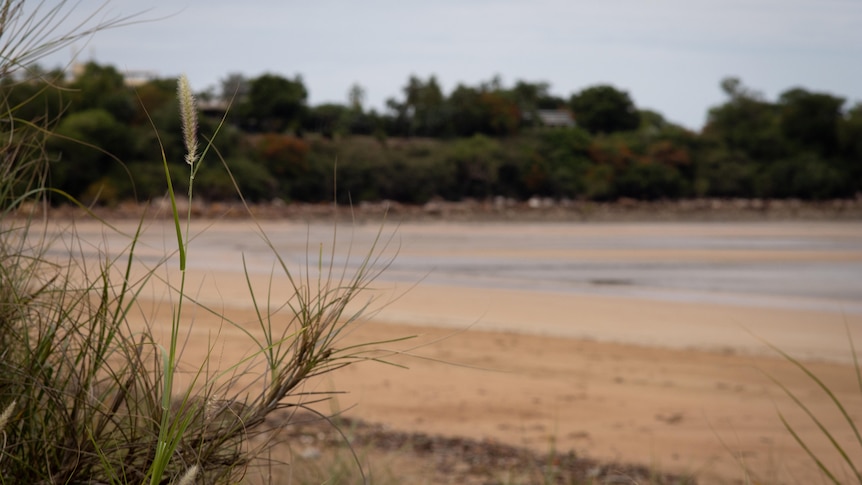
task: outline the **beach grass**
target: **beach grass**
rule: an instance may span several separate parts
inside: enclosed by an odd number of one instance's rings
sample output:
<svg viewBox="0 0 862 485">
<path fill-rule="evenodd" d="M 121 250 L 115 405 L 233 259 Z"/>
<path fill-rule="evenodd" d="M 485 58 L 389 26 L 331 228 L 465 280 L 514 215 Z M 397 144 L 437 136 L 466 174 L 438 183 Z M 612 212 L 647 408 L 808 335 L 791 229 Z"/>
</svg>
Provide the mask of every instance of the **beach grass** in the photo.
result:
<svg viewBox="0 0 862 485">
<path fill-rule="evenodd" d="M 806 402 L 807 398 L 801 397 L 782 382 L 770 374 L 766 374 L 770 381 L 786 395 L 798 411 L 802 411 L 807 419 L 814 424 L 819 432 L 831 445 L 832 456 L 828 457 L 823 453 L 814 452 L 810 444 L 811 437 L 804 436 L 797 431 L 798 425 L 789 419 L 781 409 L 777 409 L 778 416 L 785 429 L 820 471 L 827 482 L 835 484 L 857 483 L 862 484 L 861 463 L 859 459 L 862 454 L 862 437 L 859 430 L 861 424 L 851 414 L 846 406 L 829 385 L 806 364 L 783 350 L 771 344 L 766 344 L 784 359 L 790 363 L 811 382 L 828 402 L 833 405 L 833 412 L 840 416 L 844 425 L 840 430 L 825 424 L 824 416 L 814 412 Z M 862 373 L 852 336 L 848 326 L 847 333 L 848 343 L 859 392 L 862 396 Z M 839 435 L 847 434 L 849 430 L 852 434 L 853 440 L 849 442 L 841 439 Z"/>
<path fill-rule="evenodd" d="M 385 245 L 375 245 L 363 256 L 356 272 L 323 264 L 322 254 L 308 256 L 305 267 L 296 268 L 279 255 L 262 231 L 257 235 L 267 241 L 275 261 L 273 278 L 286 278 L 292 291 L 283 295 L 248 287 L 260 327 L 254 332 L 194 299 L 186 287 L 187 261 L 194 256 L 193 239 L 203 236 L 191 233 L 191 203 L 187 214 L 180 214 L 168 159 L 161 155 L 177 244 L 150 265 L 138 257 L 138 239 L 148 224 L 145 213 L 132 234 L 123 234 L 106 220 L 103 229 L 127 238 L 124 249 L 93 247 L 76 237 L 74 222 L 69 222 L 57 236 L 50 236 L 44 208 L 50 195 L 87 209 L 68 195 L 51 188 L 44 142 L 51 132 L 51 119 L 40 124 L 16 118 L 17 107 L 5 102 L 0 165 L 0 385 L 0 483 L 236 483 L 244 478 L 253 459 L 263 457 L 279 436 L 272 429 L 282 425 L 267 418 L 277 411 L 303 409 L 330 396 L 326 393 L 305 391 L 302 384 L 313 378 L 363 360 L 383 361 L 379 355 L 367 353 L 374 343 L 339 347 L 342 334 L 359 320 L 369 303 L 354 308 L 353 302 L 386 266 Z M 5 41 L 0 71 L 10 76 L 43 55 L 97 30 L 112 27 L 129 19 L 117 19 L 54 37 L 38 37 L 64 24 L 67 4 L 26 11 L 22 2 L 7 0 L 0 7 Z M 254 351 L 237 362 L 215 366 L 215 344 L 210 340 L 203 362 L 181 366 L 183 344 L 191 337 L 191 309 L 220 315 L 224 326 L 239 330 Z M 196 172 L 210 154 L 211 140 L 199 150 L 195 103 L 186 78 L 180 77 L 178 90 L 189 177 L 187 200 L 192 201 Z M 142 326 L 132 326 L 129 315 L 145 312 L 138 297 L 154 282 L 164 286 L 172 315 L 166 342 L 160 339 L 162 322 L 148 321 Z M 354 455 L 359 476 L 365 476 Z M 333 247 L 338 233 L 333 227 Z"/>
<path fill-rule="evenodd" d="M 163 152 L 161 158 L 176 244 L 150 264 L 139 257 L 139 239 L 148 226 L 147 212 L 128 235 L 103 220 L 104 230 L 125 236 L 125 248 L 92 247 L 75 236 L 75 225 L 69 221 L 60 237 L 52 233 L 44 216 L 49 194 L 86 209 L 80 202 L 51 187 L 44 147 L 54 120 L 18 120 L 15 107 L 0 99 L 4 124 L 0 132 L 0 396 L 0 483 L 285 483 L 403 483 L 404 460 L 370 467 L 368 461 L 378 456 L 371 445 L 355 446 L 353 425 L 322 413 L 316 405 L 333 394 L 304 388 L 307 381 L 364 360 L 387 363 L 385 354 L 371 351 L 387 341 L 342 346 L 342 337 L 365 316 L 372 303 L 360 301 L 376 278 L 390 265 L 391 240 L 381 227 L 371 248 L 359 257 L 356 271 L 326 263 L 324 249 L 308 248 L 305 264 L 297 267 L 281 255 L 259 224 L 255 236 L 265 241 L 274 262 L 271 278 L 288 281 L 288 295 L 254 287 L 247 268 L 243 268 L 256 320 L 252 330 L 219 309 L 196 300 L 186 284 L 197 242 L 207 234 L 192 232 L 195 177 L 202 163 L 221 163 L 230 178 L 230 169 L 209 141 L 200 145 L 196 132 L 195 102 L 184 76 L 178 86 L 188 177 L 185 211 L 174 188 L 173 173 Z M 66 1 L 27 12 L 20 1 L 0 1 L 0 22 L 6 35 L 0 47 L 0 75 L 25 72 L 29 63 L 94 32 L 132 21 L 128 17 L 90 24 L 72 32 L 55 28 L 66 16 Z M 688 483 L 690 478 L 669 478 L 655 471 L 639 469 L 638 476 L 594 463 L 579 475 L 570 474 L 565 467 L 583 467 L 588 462 L 550 446 L 546 455 L 522 457 L 509 447 L 495 449 L 496 457 L 511 455 L 524 462 L 515 467 L 488 458 L 479 475 L 494 483 L 663 483 Z M 862 483 L 857 457 L 862 451 L 859 424 L 827 385 L 800 360 L 774 347 L 822 392 L 851 429 L 860 448 L 844 446 L 801 397 L 773 377 L 773 383 L 813 422 L 833 447 L 838 460 L 827 460 L 813 452 L 792 421 L 778 410 L 783 426 L 831 483 Z M 217 363 L 217 335 L 207 342 L 202 361 L 183 362 L 185 344 L 190 341 L 195 310 L 221 317 L 224 329 L 238 330 L 253 350 L 236 362 Z M 335 430 L 336 439 L 321 447 L 288 438 L 278 431 L 292 423 L 301 410 Z M 132 314 L 147 315 L 141 297 L 154 283 L 166 289 L 166 304 L 172 309 L 169 325 L 153 320 L 133 326 Z M 459 453 L 478 445 L 461 440 L 417 435 L 386 452 L 403 459 L 417 446 L 449 446 L 439 453 Z M 862 394 L 862 375 L 851 340 L 856 376 Z M 339 228 L 333 223 L 333 252 Z"/>
</svg>

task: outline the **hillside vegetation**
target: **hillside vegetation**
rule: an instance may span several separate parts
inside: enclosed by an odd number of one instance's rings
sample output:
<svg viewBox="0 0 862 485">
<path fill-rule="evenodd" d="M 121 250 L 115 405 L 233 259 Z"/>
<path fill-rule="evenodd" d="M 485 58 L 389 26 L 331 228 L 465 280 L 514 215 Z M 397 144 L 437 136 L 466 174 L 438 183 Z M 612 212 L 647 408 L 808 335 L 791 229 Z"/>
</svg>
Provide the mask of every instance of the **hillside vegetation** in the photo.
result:
<svg viewBox="0 0 862 485">
<path fill-rule="evenodd" d="M 437 198 L 453 201 L 501 196 L 523 201 L 532 197 L 596 201 L 701 198 L 792 198 L 816 200 L 852 197 L 862 190 L 862 105 L 847 107 L 843 98 L 796 88 L 771 101 L 731 77 L 721 82 L 727 101 L 710 109 L 702 132 L 696 133 L 667 121 L 659 113 L 636 108 L 626 92 L 607 85 L 594 86 L 565 98 L 552 95 L 547 84 L 520 81 L 508 88 L 495 79 L 477 86 L 459 86 L 446 96 L 434 79 L 409 78 L 401 99 L 390 99 L 385 114 L 363 108 L 363 88 L 354 85 L 347 104 L 308 105 L 303 81 L 269 74 L 250 79 L 234 73 L 224 80 L 221 93 L 200 92 L 204 137 L 224 119 L 226 123 L 214 144 L 244 194 L 250 201 L 392 201 L 414 204 Z M 47 71 L 23 81 L 7 75 L 0 86 L 11 106 L 20 106 L 17 117 L 54 128 L 46 147 L 51 163 L 52 185 L 86 202 L 111 205 L 124 200 L 146 200 L 164 195 L 163 173 L 153 156 L 163 150 L 173 169 L 181 170 L 184 162 L 173 79 L 154 79 L 132 87 L 114 67 L 89 63 L 73 76 Z M 234 183 L 222 167 L 212 164 L 199 172 L 198 195 L 210 201 L 235 198 Z M 545 126 L 540 115 L 551 112 L 563 117 L 571 126 Z"/>
</svg>

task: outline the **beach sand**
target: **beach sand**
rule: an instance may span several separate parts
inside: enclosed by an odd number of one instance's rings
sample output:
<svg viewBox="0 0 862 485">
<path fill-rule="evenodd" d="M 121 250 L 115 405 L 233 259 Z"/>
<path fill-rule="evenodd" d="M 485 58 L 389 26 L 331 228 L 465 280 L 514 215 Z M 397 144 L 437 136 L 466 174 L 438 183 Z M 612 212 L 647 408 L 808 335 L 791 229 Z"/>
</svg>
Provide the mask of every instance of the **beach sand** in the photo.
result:
<svg viewBox="0 0 862 485">
<path fill-rule="evenodd" d="M 729 483 L 745 479 L 746 468 L 766 483 L 809 482 L 819 475 L 814 465 L 782 425 L 779 411 L 813 449 L 830 464 L 839 464 L 836 453 L 815 426 L 768 376 L 775 379 L 801 398 L 856 458 L 862 455 L 850 429 L 828 398 L 802 371 L 767 347 L 766 341 L 798 357 L 829 386 L 857 422 L 862 422 L 862 394 L 852 368 L 848 331 L 862 346 L 862 315 L 847 312 L 683 301 L 669 301 L 613 295 L 577 295 L 515 289 L 460 286 L 422 282 L 386 282 L 382 280 L 369 291 L 371 303 L 367 318 L 352 324 L 336 347 L 374 341 L 382 359 L 404 367 L 365 361 L 308 382 L 305 392 L 340 392 L 332 401 L 319 406 L 323 412 L 337 411 L 398 430 L 471 437 L 527 447 L 540 452 L 572 450 L 597 459 L 649 465 L 665 471 L 695 475 L 701 483 Z M 253 334 L 259 333 L 241 264 L 232 269 L 221 264 L 190 271 L 187 286 L 196 300 L 226 314 Z M 216 361 L 224 365 L 248 355 L 254 349 L 239 330 L 191 304 L 183 315 L 191 333 L 184 350 L 184 367 L 194 368 L 211 344 Z M 164 328 L 170 320 L 170 296 L 157 285 L 143 293 L 133 320 Z M 843 252 L 790 251 L 769 257 L 780 259 L 858 261 L 862 254 L 851 249 Z M 285 279 L 254 272 L 250 282 L 259 295 L 286 295 L 290 291 Z M 769 226 L 727 224 L 720 231 L 767 231 L 774 237 L 806 230 L 805 224 Z M 700 260 L 759 259 L 757 252 L 715 250 L 677 254 Z M 672 258 L 670 253 L 635 254 L 580 250 L 580 258 Z M 833 224 L 819 230 L 850 238 L 862 237 L 861 225 Z M 218 234 L 244 234 L 250 227 L 237 222 L 216 224 Z M 401 244 L 398 254 L 410 257 L 432 249 Z M 438 224 L 433 230 L 462 234 L 470 228 Z M 104 231 L 84 223 L 77 226 L 79 233 L 101 235 Z M 667 231 L 669 226 L 638 226 L 637 231 Z M 604 233 L 633 231 L 632 227 L 607 226 Z M 290 317 L 282 310 L 272 322 L 286 322 Z M 398 230 L 422 232 L 431 229 L 411 226 Z M 157 244 L 140 249 L 158 254 Z M 462 253 L 481 250 L 459 245 Z M 170 281 L 178 282 L 177 271 L 171 271 Z M 538 250 L 532 257 L 547 257 Z M 679 224 L 673 230 L 690 230 Z"/>
</svg>

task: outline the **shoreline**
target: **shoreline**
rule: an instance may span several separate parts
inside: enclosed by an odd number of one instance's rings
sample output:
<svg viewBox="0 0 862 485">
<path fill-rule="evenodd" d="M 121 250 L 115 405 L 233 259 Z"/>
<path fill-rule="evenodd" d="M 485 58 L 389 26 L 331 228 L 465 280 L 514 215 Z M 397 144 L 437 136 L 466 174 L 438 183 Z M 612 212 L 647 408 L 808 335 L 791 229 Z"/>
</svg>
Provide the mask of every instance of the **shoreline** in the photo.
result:
<svg viewBox="0 0 862 485">
<path fill-rule="evenodd" d="M 581 225 L 531 223 L 483 225 L 456 223 L 406 223 L 390 229 L 397 239 L 390 248 L 380 248 L 384 270 L 368 293 L 376 321 L 418 326 L 512 332 L 541 336 L 586 339 L 616 343 L 761 355 L 770 353 L 763 339 L 803 359 L 849 362 L 847 334 L 862 342 L 862 312 L 850 293 L 837 300 L 828 293 L 803 296 L 794 293 L 806 285 L 806 273 L 813 264 L 825 264 L 829 268 L 856 268 L 862 260 L 862 224 L 825 222 L 814 225 L 794 223 L 748 224 L 684 223 Z M 189 284 L 204 303 L 217 307 L 249 308 L 249 283 L 258 294 L 288 295 L 293 290 L 285 277 L 270 279 L 273 263 L 268 246 L 258 238 L 244 236 L 258 229 L 248 221 L 196 221 L 191 234 L 199 233 L 189 265 Z M 726 278 L 739 278 L 737 271 L 759 261 L 789 268 L 772 276 L 779 279 L 796 274 L 801 281 L 784 294 L 747 293 L 729 286 L 712 292 L 678 286 L 666 287 L 590 280 L 609 268 L 632 264 L 653 267 L 671 260 L 673 272 L 696 264 L 703 269 L 693 277 L 730 265 Z M 300 222 L 262 221 L 261 226 L 294 270 L 303 271 L 310 246 L 328 257 L 333 228 L 327 223 L 307 225 Z M 377 226 L 359 226 L 342 232 L 331 263 L 338 270 L 353 251 L 352 271 L 378 238 Z M 145 227 L 137 248 L 138 257 L 155 265 L 175 243 L 172 224 L 159 220 Z M 124 236 L 104 231 L 98 221 L 76 223 L 75 230 L 95 248 L 125 248 Z M 525 272 L 535 265 L 555 266 L 576 260 L 551 285 L 543 272 L 529 277 Z M 691 246 L 656 246 L 649 237 L 669 238 Z M 122 220 L 114 227 L 126 233 L 133 233 L 137 223 Z M 790 247 L 762 248 L 763 241 L 791 241 Z M 498 264 L 513 266 L 511 273 L 491 273 Z M 582 266 L 591 270 L 572 283 L 570 271 L 583 272 Z M 556 289 L 557 283 L 570 286 Z"/>
<path fill-rule="evenodd" d="M 818 471 L 780 423 L 778 408 L 818 452 L 832 461 L 833 450 L 815 427 L 765 374 L 769 374 L 804 399 L 830 429 L 846 430 L 846 423 L 831 403 L 803 373 L 753 338 L 744 327 L 799 358 L 829 385 L 858 422 L 862 422 L 862 400 L 849 358 L 846 324 L 857 342 L 862 341 L 862 315 L 629 298 L 624 296 L 570 295 L 512 289 L 467 287 L 410 280 L 406 283 L 382 279 L 371 288 L 372 308 L 338 343 L 341 348 L 364 342 L 390 342 L 376 346 L 387 359 L 408 369 L 366 361 L 305 383 L 304 392 L 344 392 L 318 410 L 380 424 L 392 430 L 495 441 L 543 453 L 551 446 L 604 462 L 631 463 L 667 472 L 698 476 L 699 483 L 731 483 L 742 478 L 741 458 L 757 476 L 775 483 L 816 480 Z M 543 236 L 542 244 L 498 245 L 495 257 L 508 258 L 517 253 L 529 262 L 561 256 L 617 261 L 652 261 L 681 254 L 693 261 L 749 261 L 763 255 L 746 249 L 709 248 L 704 252 L 679 253 L 675 248 L 631 251 L 627 246 L 608 246 L 603 238 L 644 238 L 651 234 L 714 237 L 752 233 L 757 238 L 777 238 L 811 232 L 809 224 L 700 224 L 490 225 L 436 222 L 396 226 L 404 240 L 395 257 L 420 259 L 439 253 L 468 258 L 489 252 L 484 242 L 507 236 Z M 271 265 L 249 241 L 250 221 L 194 220 L 192 234 L 201 233 L 190 259 L 187 286 L 192 297 L 224 314 L 252 333 L 259 331 L 239 253 L 248 255 L 250 283 L 258 295 L 291 295 L 285 278 L 270 280 Z M 212 347 L 219 365 L 240 361 L 252 348 L 241 343 L 242 332 L 207 311 L 187 304 L 185 313 L 190 331 L 183 364 L 192 370 Z M 300 256 L 318 250 L 318 239 L 331 240 L 332 224 L 274 220 L 260 223 L 292 263 L 310 268 Z M 818 236 L 853 241 L 845 252 L 810 250 L 777 252 L 773 257 L 780 261 L 858 261 L 860 224 L 817 224 Z M 170 326 L 171 299 L 156 278 L 139 299 L 140 310 L 129 313 L 133 325 L 152 323 L 158 339 Z M 147 264 L 160 262 L 176 244 L 172 223 L 147 221 L 136 251 Z M 128 242 L 96 221 L 74 223 L 93 259 L 106 249 L 121 250 Z M 345 238 L 359 258 L 376 236 L 376 225 L 367 225 Z M 561 248 L 546 240 L 553 234 L 592 240 L 601 249 Z M 177 281 L 176 265 L 172 261 L 157 270 L 169 281 Z M 136 220 L 121 220 L 115 226 L 125 232 L 136 227 Z M 481 235 L 473 245 L 463 238 L 468 229 Z M 432 234 L 455 239 L 452 245 L 441 245 Z M 839 438 L 850 448 L 853 438 L 843 432 Z M 272 318 L 276 324 L 290 318 L 283 313 Z"/>
<path fill-rule="evenodd" d="M 250 204 L 247 208 L 238 201 L 195 201 L 191 208 L 192 216 L 197 218 L 239 220 L 253 217 L 260 220 L 347 221 L 378 223 L 384 220 L 409 222 L 624 222 L 714 222 L 803 221 L 862 221 L 862 194 L 853 199 L 806 201 L 795 199 L 695 199 L 644 201 L 625 199 L 609 202 L 562 200 L 535 197 L 526 201 L 498 197 L 481 200 L 449 201 L 433 200 L 421 205 L 402 204 L 395 201 L 361 202 L 353 206 L 335 206 L 331 203 L 288 203 L 277 201 Z M 149 218 L 171 218 L 169 201 L 162 199 L 148 203 L 122 202 L 112 207 L 95 206 L 87 210 L 100 219 L 140 219 L 145 212 Z M 52 218 L 72 218 L 86 215 L 86 211 L 76 206 L 62 205 L 47 211 Z M 39 205 L 30 204 L 18 210 L 18 218 L 29 214 L 46 215 Z M 179 213 L 189 211 L 187 199 L 177 196 Z"/>
</svg>

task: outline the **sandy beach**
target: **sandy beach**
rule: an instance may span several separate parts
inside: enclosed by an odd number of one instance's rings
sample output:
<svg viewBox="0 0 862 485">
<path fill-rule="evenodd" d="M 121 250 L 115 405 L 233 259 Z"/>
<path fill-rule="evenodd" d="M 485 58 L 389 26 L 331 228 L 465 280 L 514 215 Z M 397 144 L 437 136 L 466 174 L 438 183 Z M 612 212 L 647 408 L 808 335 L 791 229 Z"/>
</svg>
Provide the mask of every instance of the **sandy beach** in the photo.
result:
<svg viewBox="0 0 862 485">
<path fill-rule="evenodd" d="M 331 225 L 267 222 L 262 229 L 297 276 L 311 268 L 311 281 L 317 281 L 318 267 L 355 270 L 375 240 L 383 255 L 376 265 L 384 269 L 367 292 L 370 311 L 338 345 L 408 339 L 378 346 L 387 360 L 407 368 L 365 361 L 308 383 L 308 391 L 343 391 L 326 408 L 398 429 L 488 439 L 542 451 L 571 449 L 597 459 L 645 464 L 667 471 L 695 475 L 700 483 L 731 483 L 745 478 L 745 468 L 767 483 L 808 482 L 818 475 L 813 464 L 780 423 L 779 410 L 824 460 L 837 465 L 837 455 L 813 424 L 767 376 L 773 377 L 799 396 L 856 456 L 862 456 L 851 430 L 826 397 L 804 374 L 765 345 L 767 341 L 801 360 L 827 383 L 857 421 L 862 421 L 862 396 L 853 369 L 848 333 L 862 346 L 862 315 L 853 278 L 862 259 L 862 223 L 631 224 L 408 224 L 384 228 L 380 239 L 376 224 L 341 228 L 333 246 Z M 195 299 L 257 332 L 248 288 L 276 303 L 291 291 L 285 277 L 273 272 L 273 259 L 250 222 L 195 222 L 187 286 Z M 217 356 L 228 363 L 251 352 L 239 331 L 201 309 L 187 308 L 191 334 L 185 350 L 186 365 L 192 367 L 218 333 Z M 158 222 L 148 225 L 140 239 L 138 276 L 173 250 L 172 227 Z M 128 241 L 93 222 L 78 222 L 75 230 L 86 241 L 83 253 L 121 254 Z M 169 322 L 171 296 L 157 283 L 142 294 L 138 321 Z M 157 271 L 176 282 L 173 259 Z M 132 224 L 118 221 L 117 229 L 132 234 Z M 770 278 L 751 281 L 746 271 Z"/>
</svg>

